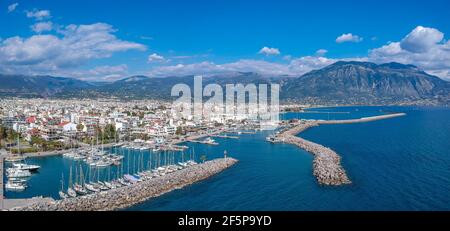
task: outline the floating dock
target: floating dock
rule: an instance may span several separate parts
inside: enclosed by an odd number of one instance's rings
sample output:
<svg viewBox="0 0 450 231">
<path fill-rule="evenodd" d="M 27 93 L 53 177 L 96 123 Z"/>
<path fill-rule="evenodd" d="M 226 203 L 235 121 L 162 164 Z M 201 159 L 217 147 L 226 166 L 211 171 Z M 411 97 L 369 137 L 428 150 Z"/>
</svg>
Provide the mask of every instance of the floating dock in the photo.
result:
<svg viewBox="0 0 450 231">
<path fill-rule="evenodd" d="M 211 137 L 223 138 L 228 139 L 237 139 L 240 137 L 236 136 L 222 135 L 211 135 Z"/>
</svg>

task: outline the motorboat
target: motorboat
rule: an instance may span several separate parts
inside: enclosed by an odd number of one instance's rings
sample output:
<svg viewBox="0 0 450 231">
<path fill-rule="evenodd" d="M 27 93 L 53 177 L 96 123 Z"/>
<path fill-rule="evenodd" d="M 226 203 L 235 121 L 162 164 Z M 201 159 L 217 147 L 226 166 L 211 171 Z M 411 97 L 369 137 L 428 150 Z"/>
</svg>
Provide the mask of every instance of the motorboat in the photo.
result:
<svg viewBox="0 0 450 231">
<path fill-rule="evenodd" d="M 213 139 L 209 137 L 205 139 L 204 142 L 206 144 L 212 145 L 216 145 L 219 143 L 215 143 L 217 142 Z"/>
<path fill-rule="evenodd" d="M 13 166 L 16 169 L 22 170 L 26 170 L 31 172 L 38 171 L 40 168 L 40 166 L 36 165 L 32 165 L 21 163 L 14 163 Z"/>
<path fill-rule="evenodd" d="M 22 170 L 14 168 L 10 168 L 8 169 L 7 170 L 7 177 L 10 178 L 23 178 L 30 177 L 31 175 L 30 171 L 26 170 Z"/>
<path fill-rule="evenodd" d="M 8 181 L 5 185 L 5 189 L 8 191 L 24 191 L 26 189 L 26 185 L 22 183 L 20 183 Z"/>
</svg>

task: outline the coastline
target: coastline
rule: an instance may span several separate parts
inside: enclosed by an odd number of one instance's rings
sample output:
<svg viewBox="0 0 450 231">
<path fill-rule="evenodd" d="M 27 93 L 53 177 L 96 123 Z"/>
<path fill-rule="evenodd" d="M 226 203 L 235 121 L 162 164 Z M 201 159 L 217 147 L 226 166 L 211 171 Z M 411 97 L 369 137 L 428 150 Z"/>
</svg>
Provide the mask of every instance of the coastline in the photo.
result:
<svg viewBox="0 0 450 231">
<path fill-rule="evenodd" d="M 107 211 L 124 209 L 175 190 L 179 189 L 200 181 L 204 180 L 229 168 L 239 161 L 233 158 L 220 158 L 177 171 L 157 178 L 154 178 L 128 186 L 79 197 L 55 201 L 47 201 L 35 203 L 21 207 L 11 208 L 10 211 Z"/>
<path fill-rule="evenodd" d="M 341 157 L 333 150 L 324 146 L 304 139 L 297 136 L 299 134 L 312 127 L 316 127 L 325 124 L 344 124 L 363 123 L 393 118 L 397 117 L 406 116 L 405 112 L 392 114 L 369 117 L 364 117 L 359 119 L 341 120 L 333 120 L 327 121 L 323 120 L 302 122 L 295 124 L 289 129 L 281 133 L 275 138 L 274 143 L 287 143 L 295 145 L 313 154 L 314 155 L 313 166 L 313 174 L 319 183 L 323 185 L 337 186 L 351 184 L 351 180 L 350 180 L 341 164 Z"/>
</svg>

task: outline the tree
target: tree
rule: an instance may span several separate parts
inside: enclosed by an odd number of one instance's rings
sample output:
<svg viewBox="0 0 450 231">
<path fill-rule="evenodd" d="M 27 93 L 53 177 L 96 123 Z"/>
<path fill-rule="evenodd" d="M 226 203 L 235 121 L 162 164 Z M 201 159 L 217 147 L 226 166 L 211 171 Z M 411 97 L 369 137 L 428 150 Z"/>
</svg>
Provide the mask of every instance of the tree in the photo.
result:
<svg viewBox="0 0 450 231">
<path fill-rule="evenodd" d="M 84 129 L 84 125 L 82 124 L 78 124 L 76 127 L 76 129 L 80 132 Z"/>
<path fill-rule="evenodd" d="M 181 126 L 179 126 L 178 128 L 177 126 L 176 133 L 174 134 L 179 135 L 183 135 L 184 134 L 183 130 Z"/>
<path fill-rule="evenodd" d="M 112 124 L 107 124 L 103 130 L 103 137 L 104 139 L 110 141 L 108 140 L 114 139 L 114 138 L 116 134 L 116 130 L 114 125 Z"/>
<path fill-rule="evenodd" d="M 207 156 L 206 155 L 202 155 L 200 158 L 200 159 L 203 163 L 207 160 Z"/>
<path fill-rule="evenodd" d="M 7 135 L 6 128 L 2 127 L 0 127 L 0 148 L 1 146 L 2 148 L 3 140 L 7 138 Z"/>
</svg>

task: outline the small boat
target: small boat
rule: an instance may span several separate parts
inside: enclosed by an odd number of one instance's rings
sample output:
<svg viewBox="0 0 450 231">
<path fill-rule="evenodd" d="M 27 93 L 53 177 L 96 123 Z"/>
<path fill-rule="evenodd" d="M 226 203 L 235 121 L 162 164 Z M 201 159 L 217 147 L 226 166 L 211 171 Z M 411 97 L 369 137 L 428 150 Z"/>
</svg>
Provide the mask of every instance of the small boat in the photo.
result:
<svg viewBox="0 0 450 231">
<path fill-rule="evenodd" d="M 124 186 L 119 182 L 116 180 L 112 181 L 111 183 L 113 186 L 113 188 L 119 188 Z"/>
<path fill-rule="evenodd" d="M 15 178 L 10 178 L 9 181 L 15 183 L 25 184 L 27 181 L 25 179 Z"/>
<path fill-rule="evenodd" d="M 103 167 L 107 167 L 113 164 L 111 163 L 113 162 L 102 160 L 97 162 L 96 161 L 95 166 L 100 168 Z"/>
<path fill-rule="evenodd" d="M 266 141 L 271 142 L 275 142 L 275 136 L 268 136 L 267 138 L 266 136 Z"/>
<path fill-rule="evenodd" d="M 69 196 L 65 193 L 63 191 L 59 191 L 59 197 L 62 199 L 67 199 Z"/>
<path fill-rule="evenodd" d="M 98 192 L 101 190 L 99 189 L 93 185 L 88 183 L 85 184 L 86 189 L 92 192 Z"/>
<path fill-rule="evenodd" d="M 208 138 L 204 140 L 205 145 L 206 144 L 215 145 L 217 144 L 214 139 L 213 139 L 209 137 Z"/>
<path fill-rule="evenodd" d="M 109 188 L 112 189 L 116 187 L 111 183 L 109 182 L 104 182 L 104 185 Z"/>
<path fill-rule="evenodd" d="M 8 191 L 24 191 L 26 189 L 26 185 L 21 183 L 19 183 L 8 181 L 5 185 L 5 189 Z"/>
<path fill-rule="evenodd" d="M 67 193 L 68 196 L 73 198 L 78 196 L 77 195 L 77 194 L 75 190 L 71 188 L 68 188 Z"/>
<path fill-rule="evenodd" d="M 75 192 L 79 195 L 84 195 L 88 194 L 88 192 L 82 185 L 76 184 L 75 183 L 74 188 Z"/>
<path fill-rule="evenodd" d="M 104 182 L 99 181 L 97 184 L 100 189 L 100 190 L 105 191 L 109 190 L 110 188 L 105 185 Z"/>
<path fill-rule="evenodd" d="M 7 177 L 10 178 L 23 178 L 30 177 L 31 175 L 30 171 L 26 170 L 22 170 L 14 168 L 10 168 L 8 169 L 7 170 Z"/>
<path fill-rule="evenodd" d="M 188 160 L 190 161 L 187 161 L 187 164 L 190 166 L 195 165 L 198 163 L 192 160 Z"/>
</svg>

